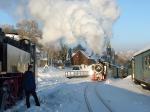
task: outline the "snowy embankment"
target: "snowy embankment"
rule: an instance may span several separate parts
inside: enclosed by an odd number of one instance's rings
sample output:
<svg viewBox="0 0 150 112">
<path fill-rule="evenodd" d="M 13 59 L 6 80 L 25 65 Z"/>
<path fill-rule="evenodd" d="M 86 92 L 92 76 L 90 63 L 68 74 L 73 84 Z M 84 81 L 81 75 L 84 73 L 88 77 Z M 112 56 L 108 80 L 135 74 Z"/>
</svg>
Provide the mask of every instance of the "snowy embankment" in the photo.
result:
<svg viewBox="0 0 150 112">
<path fill-rule="evenodd" d="M 87 98 L 94 111 L 92 112 L 101 112 L 99 111 L 106 112 L 101 108 L 102 104 L 102 103 L 97 104 L 98 100 L 100 100 L 97 96 L 100 96 L 104 103 L 114 112 L 150 112 L 150 91 L 141 89 L 141 86 L 135 85 L 132 81 L 130 76 L 124 79 L 114 79 L 110 78 L 108 79 L 104 82 L 92 82 L 89 77 L 85 78 L 75 78 L 69 79 L 65 78 L 65 70 L 61 69 L 58 69 L 50 67 L 45 67 L 47 68 L 39 68 L 38 72 L 37 81 L 37 93 L 39 97 L 42 106 L 38 107 L 34 106 L 35 104 L 33 98 L 31 98 L 31 108 L 26 110 L 25 101 L 26 100 L 18 102 L 16 106 L 15 106 L 11 109 L 7 110 L 7 112 L 88 112 L 88 109 L 86 104 L 84 95 L 85 93 L 85 89 L 87 86 Z M 98 92 L 95 94 L 96 90 Z M 96 107 L 93 106 L 96 105 Z M 92 88 L 94 87 L 95 89 Z M 97 93 L 98 95 L 96 96 Z"/>
<path fill-rule="evenodd" d="M 88 79 L 90 78 L 78 79 L 71 79 L 71 80 L 65 77 L 65 71 L 69 69 L 62 70 L 64 69 L 59 69 L 51 67 L 46 67 L 44 68 L 40 68 L 38 69 L 37 82 L 37 93 L 40 100 L 41 105 L 40 107 L 36 107 L 34 101 L 35 100 L 31 97 L 30 99 L 31 107 L 30 109 L 27 109 L 25 103 L 25 98 L 24 101 L 20 101 L 12 108 L 7 110 L 6 112 L 75 112 L 79 111 L 80 112 L 84 112 L 85 109 L 87 109 L 83 107 L 84 103 L 83 92 L 82 90 L 84 89 L 85 85 L 84 83 L 90 80 Z"/>
<path fill-rule="evenodd" d="M 131 76 L 126 77 L 128 78 L 122 79 L 108 79 L 104 84 L 100 85 L 97 86 L 98 91 L 101 97 L 107 105 L 111 108 L 113 112 L 150 112 L 150 91 L 148 90 L 144 90 L 140 85 L 136 85 L 132 82 L 131 77 Z"/>
</svg>

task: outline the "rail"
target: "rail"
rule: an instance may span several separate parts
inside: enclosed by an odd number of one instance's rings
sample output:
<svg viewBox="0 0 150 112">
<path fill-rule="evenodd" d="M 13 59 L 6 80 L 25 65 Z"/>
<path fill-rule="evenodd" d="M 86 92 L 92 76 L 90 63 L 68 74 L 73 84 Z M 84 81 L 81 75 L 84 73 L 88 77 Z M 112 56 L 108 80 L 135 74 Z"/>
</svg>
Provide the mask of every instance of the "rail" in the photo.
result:
<svg viewBox="0 0 150 112">
<path fill-rule="evenodd" d="M 111 108 L 103 99 L 99 93 L 97 89 L 97 86 L 95 86 L 95 92 L 98 98 L 104 105 L 109 111 L 109 112 L 113 112 Z"/>
<path fill-rule="evenodd" d="M 96 84 L 91 84 L 86 86 L 84 90 L 84 95 L 85 101 L 88 111 L 89 112 L 114 112 L 109 104 L 106 103 L 100 95 L 100 94 L 97 89 L 97 84 L 100 84 L 98 83 L 94 83 Z M 93 95 L 92 97 L 90 96 Z"/>
<path fill-rule="evenodd" d="M 92 107 L 88 99 L 87 92 L 87 90 L 88 86 L 86 86 L 84 90 L 84 94 L 85 102 L 87 106 L 88 112 L 93 112 Z"/>
</svg>

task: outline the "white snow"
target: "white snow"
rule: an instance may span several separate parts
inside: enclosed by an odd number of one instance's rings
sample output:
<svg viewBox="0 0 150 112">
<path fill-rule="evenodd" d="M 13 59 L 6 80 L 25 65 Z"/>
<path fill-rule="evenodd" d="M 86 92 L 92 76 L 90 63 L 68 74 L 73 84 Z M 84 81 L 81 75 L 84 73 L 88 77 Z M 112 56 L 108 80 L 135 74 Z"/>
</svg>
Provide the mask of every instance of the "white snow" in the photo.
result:
<svg viewBox="0 0 150 112">
<path fill-rule="evenodd" d="M 150 91 L 146 90 L 145 90 L 139 86 L 136 85 L 132 82 L 131 77 L 131 76 L 130 76 L 126 78 L 122 80 L 122 79 L 117 80 L 111 79 L 107 80 L 104 84 L 98 86 L 99 91 L 101 96 L 106 103 L 111 107 L 114 112 L 150 112 Z"/>
<path fill-rule="evenodd" d="M 108 106 L 114 112 L 150 112 L 150 92 L 149 90 L 145 90 L 140 86 L 133 83 L 130 76 L 124 79 L 116 79 L 110 78 L 108 79 L 104 82 L 91 82 L 90 77 L 84 78 L 75 78 L 69 79 L 65 78 L 65 70 L 67 69 L 58 69 L 51 67 L 46 67 L 44 68 L 39 68 L 38 70 L 37 83 L 37 92 L 41 105 L 40 107 L 35 106 L 34 100 L 31 96 L 30 100 L 31 104 L 31 108 L 27 109 L 25 103 L 25 98 L 23 101 L 19 101 L 16 105 L 10 109 L 9 109 L 5 112 L 88 112 L 88 108 L 86 103 L 84 94 L 85 95 L 84 91 L 86 87 L 86 92 L 87 98 L 90 104 L 93 111 L 94 112 L 109 112 Z M 99 98 L 100 96 L 101 100 Z M 107 107 L 104 106 L 107 105 Z"/>
</svg>

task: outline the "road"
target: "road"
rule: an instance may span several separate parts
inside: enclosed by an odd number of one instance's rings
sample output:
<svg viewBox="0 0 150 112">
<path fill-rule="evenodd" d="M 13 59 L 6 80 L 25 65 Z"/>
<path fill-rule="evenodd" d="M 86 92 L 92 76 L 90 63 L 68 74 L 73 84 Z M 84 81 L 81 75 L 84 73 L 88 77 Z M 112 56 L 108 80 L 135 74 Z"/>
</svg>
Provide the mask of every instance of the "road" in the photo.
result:
<svg viewBox="0 0 150 112">
<path fill-rule="evenodd" d="M 102 99 L 100 94 L 97 89 L 98 89 L 97 86 L 98 84 L 99 86 L 100 82 L 98 83 L 94 83 L 94 82 L 90 84 L 88 84 L 85 88 L 84 93 L 85 101 L 87 105 L 88 111 L 91 112 L 101 112 L 99 111 L 104 112 L 113 112 L 112 109 L 108 106 L 109 105 L 105 103 L 103 99 Z"/>
<path fill-rule="evenodd" d="M 55 70 L 51 71 L 47 71 L 46 73 L 40 73 L 38 77 L 38 86 L 37 93 L 41 103 L 41 107 L 36 107 L 33 99 L 32 96 L 30 100 L 31 102 L 31 108 L 27 109 L 25 105 L 25 100 L 17 102 L 16 106 L 15 106 L 10 109 L 9 109 L 5 112 L 150 112 L 150 92 L 142 89 L 138 86 L 132 83 L 133 82 L 129 79 L 131 78 L 123 79 L 107 79 L 106 82 L 92 82 L 89 77 L 85 78 L 77 78 L 67 79 L 64 75 L 64 71 Z"/>
</svg>

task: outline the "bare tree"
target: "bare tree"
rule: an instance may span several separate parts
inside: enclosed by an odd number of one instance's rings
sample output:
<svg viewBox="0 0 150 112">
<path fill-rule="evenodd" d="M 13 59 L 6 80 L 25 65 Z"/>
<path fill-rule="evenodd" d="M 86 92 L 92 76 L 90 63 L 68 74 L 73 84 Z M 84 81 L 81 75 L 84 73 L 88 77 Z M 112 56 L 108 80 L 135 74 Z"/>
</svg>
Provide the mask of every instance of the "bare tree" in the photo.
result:
<svg viewBox="0 0 150 112">
<path fill-rule="evenodd" d="M 5 24 L 3 25 L 1 25 L 2 30 L 3 28 L 4 33 L 16 33 L 16 31 L 13 25 Z"/>
<path fill-rule="evenodd" d="M 39 41 L 37 40 L 42 38 L 42 32 L 39 28 L 38 23 L 34 20 L 23 20 L 21 21 L 16 24 L 18 34 L 22 37 L 20 38 L 28 38 L 32 41 L 36 43 Z"/>
<path fill-rule="evenodd" d="M 63 45 L 61 48 L 60 52 L 59 50 L 59 59 L 63 60 L 62 61 L 63 63 L 66 59 L 67 53 L 67 49 L 68 49 L 66 45 Z"/>
</svg>

